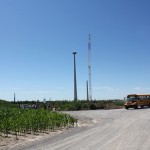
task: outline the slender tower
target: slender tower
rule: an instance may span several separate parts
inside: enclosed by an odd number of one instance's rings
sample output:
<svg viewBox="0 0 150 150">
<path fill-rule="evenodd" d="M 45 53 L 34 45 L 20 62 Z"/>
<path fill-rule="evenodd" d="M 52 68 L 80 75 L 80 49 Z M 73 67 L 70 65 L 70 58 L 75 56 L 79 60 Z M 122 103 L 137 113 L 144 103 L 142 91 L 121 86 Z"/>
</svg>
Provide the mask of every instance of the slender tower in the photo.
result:
<svg viewBox="0 0 150 150">
<path fill-rule="evenodd" d="M 76 52 L 71 53 L 74 55 L 74 101 L 77 101 L 77 88 L 76 75 L 76 62 L 75 55 L 78 53 Z"/>
<path fill-rule="evenodd" d="M 87 101 L 89 101 L 89 97 L 88 90 L 89 90 L 88 87 L 88 80 L 86 81 L 87 93 Z"/>
<path fill-rule="evenodd" d="M 89 36 L 91 36 L 89 33 L 88 47 L 88 69 L 89 83 L 89 100 L 92 100 L 92 91 L 91 78 L 91 37 Z"/>
<path fill-rule="evenodd" d="M 14 104 L 16 100 L 16 96 L 14 92 Z"/>
</svg>

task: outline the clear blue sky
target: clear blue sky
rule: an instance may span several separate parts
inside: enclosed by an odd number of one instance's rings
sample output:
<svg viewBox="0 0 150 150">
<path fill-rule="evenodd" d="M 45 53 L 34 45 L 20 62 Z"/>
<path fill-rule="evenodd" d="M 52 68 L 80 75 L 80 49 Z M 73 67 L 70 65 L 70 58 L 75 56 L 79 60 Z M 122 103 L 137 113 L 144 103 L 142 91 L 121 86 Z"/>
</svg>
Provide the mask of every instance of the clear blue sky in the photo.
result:
<svg viewBox="0 0 150 150">
<path fill-rule="evenodd" d="M 74 96 L 73 67 L 73 57 L 72 52 L 77 51 L 76 59 L 77 75 L 78 99 L 86 99 L 86 81 L 88 78 L 88 33 L 91 32 L 91 49 L 92 95 L 93 99 L 114 99 L 119 98 L 123 99 L 128 93 L 150 93 L 150 0 L 1 0 L 0 3 L 0 85 L 0 99 L 11 100 L 15 91 L 17 100 L 43 100 L 44 98 L 54 100 L 73 100 Z"/>
</svg>

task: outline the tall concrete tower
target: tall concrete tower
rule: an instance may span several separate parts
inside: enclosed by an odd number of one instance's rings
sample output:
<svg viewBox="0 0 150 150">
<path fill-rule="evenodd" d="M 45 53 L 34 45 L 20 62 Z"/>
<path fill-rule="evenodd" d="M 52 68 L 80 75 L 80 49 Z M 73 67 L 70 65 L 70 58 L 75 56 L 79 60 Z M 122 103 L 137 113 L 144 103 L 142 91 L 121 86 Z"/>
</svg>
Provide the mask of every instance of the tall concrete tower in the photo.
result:
<svg viewBox="0 0 150 150">
<path fill-rule="evenodd" d="M 89 84 L 89 100 L 92 100 L 92 90 L 91 77 L 91 37 L 89 36 L 91 36 L 89 33 L 88 46 L 88 70 Z"/>
<path fill-rule="evenodd" d="M 76 52 L 71 53 L 74 55 L 74 101 L 77 101 L 77 87 L 76 74 L 76 62 L 75 55 L 78 53 Z"/>
</svg>

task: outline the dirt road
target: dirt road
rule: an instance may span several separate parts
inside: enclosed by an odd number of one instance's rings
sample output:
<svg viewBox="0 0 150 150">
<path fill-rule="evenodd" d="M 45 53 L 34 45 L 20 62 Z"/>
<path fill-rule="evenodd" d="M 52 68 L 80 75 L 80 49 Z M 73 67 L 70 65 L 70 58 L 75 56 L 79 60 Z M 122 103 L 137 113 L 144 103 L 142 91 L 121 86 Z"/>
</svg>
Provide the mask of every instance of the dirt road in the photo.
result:
<svg viewBox="0 0 150 150">
<path fill-rule="evenodd" d="M 66 112 L 68 113 L 78 118 L 79 118 L 80 127 L 70 129 L 58 135 L 53 136 L 37 142 L 33 142 L 33 143 L 28 145 L 16 148 L 16 149 L 27 150 L 150 150 L 150 110 L 148 107 L 147 109 L 129 110 L 122 109 L 114 110 L 106 110 L 84 111 L 78 111 Z M 82 127 L 81 125 L 82 122 Z"/>
</svg>

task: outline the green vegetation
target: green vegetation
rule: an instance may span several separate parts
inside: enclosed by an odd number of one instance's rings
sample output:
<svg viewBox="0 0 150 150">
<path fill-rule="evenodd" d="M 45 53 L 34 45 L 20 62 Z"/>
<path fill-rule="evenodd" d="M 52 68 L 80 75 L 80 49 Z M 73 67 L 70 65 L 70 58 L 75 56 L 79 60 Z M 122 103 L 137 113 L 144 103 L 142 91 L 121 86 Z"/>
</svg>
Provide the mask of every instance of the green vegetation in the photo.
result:
<svg viewBox="0 0 150 150">
<path fill-rule="evenodd" d="M 56 112 L 51 112 L 47 110 L 41 109 L 24 109 L 14 108 L 4 107 L 0 107 L 0 136 L 3 137 L 8 137 L 9 134 L 12 134 L 16 136 L 16 140 L 18 137 L 18 135 L 25 135 L 30 133 L 31 134 L 37 134 L 41 132 L 53 131 L 54 130 L 64 128 L 66 127 L 67 128 L 74 125 L 77 121 L 78 120 L 74 118 L 67 114 L 64 114 Z"/>
<path fill-rule="evenodd" d="M 0 136 L 3 137 L 7 137 L 10 135 L 15 135 L 17 140 L 18 136 L 25 136 L 28 134 L 36 134 L 36 135 L 41 132 L 48 132 L 59 129 L 66 128 L 73 126 L 77 123 L 77 119 L 74 118 L 67 114 L 61 113 L 59 112 L 62 111 L 87 110 L 106 109 L 115 109 L 122 108 L 124 104 L 124 100 L 97 100 L 91 101 L 79 100 L 75 102 L 76 101 L 48 101 L 45 103 L 38 101 L 27 101 L 9 102 L 4 100 L 0 100 Z"/>
<path fill-rule="evenodd" d="M 13 105 L 13 104 L 5 100 L 1 100 L 0 98 L 0 107 L 12 107 Z"/>
<path fill-rule="evenodd" d="M 88 110 L 105 109 L 113 109 L 122 108 L 124 105 L 125 101 L 124 100 L 120 100 L 116 99 L 118 100 L 98 100 L 88 101 L 84 100 L 72 101 L 66 101 L 68 100 L 60 101 L 59 100 L 53 101 L 48 101 L 45 103 L 38 101 L 17 101 L 14 105 L 14 102 L 0 101 L 0 106 L 10 107 L 14 107 L 19 108 L 21 106 L 27 106 L 28 109 L 28 105 L 31 106 L 35 105 L 37 108 L 38 109 L 44 108 L 45 109 L 49 110 L 53 110 L 53 108 L 58 111 L 65 111 L 82 110 Z"/>
<path fill-rule="evenodd" d="M 122 108 L 124 105 L 124 101 L 122 100 L 100 100 L 88 101 L 82 100 L 80 101 L 75 102 L 73 101 L 53 101 L 49 102 L 50 104 L 56 108 L 56 110 L 65 111 L 81 110 L 89 110 L 104 109 L 115 109 Z"/>
</svg>

